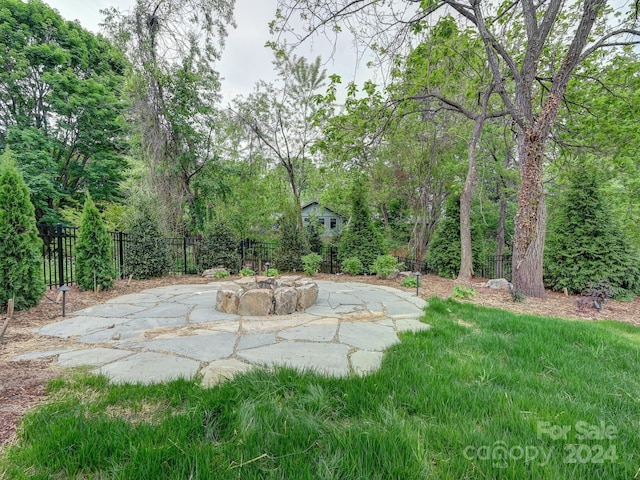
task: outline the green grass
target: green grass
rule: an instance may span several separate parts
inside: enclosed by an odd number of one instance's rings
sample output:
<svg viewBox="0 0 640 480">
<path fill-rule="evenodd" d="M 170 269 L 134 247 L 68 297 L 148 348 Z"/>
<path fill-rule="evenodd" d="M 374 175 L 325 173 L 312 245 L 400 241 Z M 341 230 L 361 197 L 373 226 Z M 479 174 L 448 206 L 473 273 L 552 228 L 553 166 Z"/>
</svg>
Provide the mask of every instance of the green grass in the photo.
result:
<svg viewBox="0 0 640 480">
<path fill-rule="evenodd" d="M 381 370 L 364 378 L 331 379 L 287 369 L 251 372 L 212 389 L 202 389 L 196 382 L 180 381 L 154 386 L 111 386 L 103 378 L 83 376 L 50 383 L 51 401 L 27 415 L 22 424 L 18 442 L 0 456 L 0 478 L 185 479 L 493 479 L 632 479 L 640 467 L 640 329 L 614 322 L 593 323 L 518 315 L 448 300 L 431 299 L 424 319 L 434 327 L 425 333 L 403 335 L 402 343 L 387 351 Z"/>
</svg>

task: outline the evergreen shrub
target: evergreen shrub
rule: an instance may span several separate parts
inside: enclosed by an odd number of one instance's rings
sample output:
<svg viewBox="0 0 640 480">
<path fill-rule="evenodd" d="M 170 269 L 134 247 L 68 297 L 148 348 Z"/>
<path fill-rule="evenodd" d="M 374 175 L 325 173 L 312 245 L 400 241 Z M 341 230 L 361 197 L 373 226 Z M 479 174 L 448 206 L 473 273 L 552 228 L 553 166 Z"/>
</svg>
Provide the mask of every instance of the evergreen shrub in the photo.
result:
<svg viewBox="0 0 640 480">
<path fill-rule="evenodd" d="M 79 288 L 86 290 L 108 289 L 112 287 L 114 274 L 111 255 L 111 240 L 100 214 L 90 195 L 87 193 L 84 205 L 82 218 L 76 245 L 76 280 Z"/>
<path fill-rule="evenodd" d="M 171 268 L 171 262 L 169 246 L 161 231 L 157 217 L 148 206 L 141 205 L 129 223 L 129 233 L 127 239 L 127 247 L 125 251 L 125 262 L 123 273 L 137 279 L 144 279 L 161 277 L 168 274 Z"/>
<path fill-rule="evenodd" d="M 364 271 L 364 267 L 362 263 L 359 258 L 355 257 L 350 257 L 343 260 L 341 264 L 341 272 L 346 273 L 353 275 L 361 275 Z"/>
<path fill-rule="evenodd" d="M 614 298 L 624 298 L 640 293 L 640 264 L 637 251 L 632 248 L 620 225 L 608 206 L 603 187 L 603 178 L 597 168 L 586 161 L 570 177 L 569 184 L 565 192 L 560 198 L 549 225 L 545 254 L 545 284 L 555 290 L 561 290 L 565 288 L 571 293 L 582 293 L 594 284 L 605 283 L 610 286 L 611 294 Z"/>
<path fill-rule="evenodd" d="M 378 256 L 385 253 L 383 247 L 381 238 L 376 230 L 372 221 L 366 199 L 367 194 L 363 176 L 358 176 L 354 182 L 351 193 L 351 198 L 352 208 L 350 221 L 343 231 L 339 246 L 338 254 L 338 258 L 341 263 L 346 259 L 356 256 L 367 270 L 371 267 Z"/>
<path fill-rule="evenodd" d="M 309 252 L 309 248 L 302 231 L 300 229 L 295 214 L 290 213 L 283 216 L 280 227 L 280 238 L 276 255 L 275 266 L 279 271 L 286 272 L 299 272 L 303 271 L 302 257 Z"/>
<path fill-rule="evenodd" d="M 232 272 L 238 272 L 240 265 L 240 256 L 238 252 L 238 242 L 232 229 L 224 222 L 220 221 L 209 225 L 205 229 L 202 236 L 200 245 L 196 252 L 196 259 L 198 271 L 201 272 L 207 269 L 221 266 Z"/>
<path fill-rule="evenodd" d="M 9 299 L 14 299 L 14 309 L 19 310 L 26 309 L 36 305 L 43 296 L 45 288 L 42 267 L 42 242 L 38 235 L 34 207 L 30 199 L 30 193 L 22 175 L 17 168 L 8 149 L 0 158 L 0 237 L 2 241 L 0 247 L 0 307 L 6 310 Z"/>
</svg>

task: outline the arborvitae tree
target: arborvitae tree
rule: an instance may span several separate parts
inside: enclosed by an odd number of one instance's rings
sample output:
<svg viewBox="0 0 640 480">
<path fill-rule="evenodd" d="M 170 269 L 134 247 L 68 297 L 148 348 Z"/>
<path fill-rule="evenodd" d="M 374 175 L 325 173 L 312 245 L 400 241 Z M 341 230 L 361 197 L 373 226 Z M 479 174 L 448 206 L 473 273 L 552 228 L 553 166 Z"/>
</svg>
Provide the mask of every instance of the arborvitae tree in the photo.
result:
<svg viewBox="0 0 640 480">
<path fill-rule="evenodd" d="M 100 214 L 89 194 L 87 194 L 84 205 L 82 219 L 76 245 L 76 276 L 78 287 L 85 290 L 106 289 L 112 286 L 114 276 L 111 254 L 111 240 Z"/>
<path fill-rule="evenodd" d="M 305 228 L 306 237 L 309 245 L 310 251 L 317 254 L 322 255 L 323 251 L 323 242 L 321 236 L 324 231 L 324 227 L 315 216 L 311 216 Z"/>
<path fill-rule="evenodd" d="M 0 158 L 0 237 L 2 241 L 0 247 L 0 307 L 6 309 L 9 299 L 13 299 L 15 310 L 25 309 L 37 304 L 42 297 L 45 289 L 42 267 L 42 242 L 38 235 L 34 208 L 30 199 L 30 194 L 22 175 L 11 158 L 9 149 Z"/>
<path fill-rule="evenodd" d="M 381 237 L 376 230 L 372 221 L 367 203 L 367 193 L 364 176 L 358 176 L 352 185 L 351 198 L 352 208 L 350 221 L 344 230 L 340 241 L 338 257 L 340 262 L 347 258 L 356 257 L 361 261 L 366 271 L 368 271 L 375 261 L 378 256 L 384 254 Z"/>
<path fill-rule="evenodd" d="M 196 259 L 199 272 L 207 269 L 222 266 L 231 272 L 236 272 L 239 270 L 240 258 L 238 251 L 238 242 L 232 229 L 223 221 L 219 221 L 206 226 L 202 236 L 200 245 L 196 253 Z"/>
<path fill-rule="evenodd" d="M 303 271 L 302 256 L 306 255 L 309 251 L 309 247 L 303 234 L 299 227 L 296 216 L 293 211 L 283 215 L 280 226 L 280 237 L 276 259 L 275 266 L 280 272 L 299 272 Z"/>
<path fill-rule="evenodd" d="M 554 290 L 561 290 L 565 288 L 572 293 L 580 293 L 593 284 L 606 281 L 610 286 L 614 296 L 619 297 L 640 293 L 640 268 L 637 253 L 633 251 L 620 226 L 608 208 L 602 185 L 603 179 L 597 168 L 586 161 L 570 177 L 570 182 L 565 194 L 561 196 L 549 227 L 545 256 L 545 283 Z"/>
<path fill-rule="evenodd" d="M 458 195 L 450 195 L 446 202 L 444 218 L 441 219 L 436 229 L 427 254 L 427 263 L 429 268 L 435 270 L 439 276 L 451 278 L 457 276 L 460 268 L 461 258 L 460 225 L 460 203 Z"/>
<path fill-rule="evenodd" d="M 160 229 L 158 219 L 149 206 L 140 205 L 130 224 L 125 253 L 125 263 L 123 271 L 126 276 L 132 276 L 137 279 L 143 279 L 161 277 L 170 272 L 171 264 L 169 246 Z"/>
</svg>

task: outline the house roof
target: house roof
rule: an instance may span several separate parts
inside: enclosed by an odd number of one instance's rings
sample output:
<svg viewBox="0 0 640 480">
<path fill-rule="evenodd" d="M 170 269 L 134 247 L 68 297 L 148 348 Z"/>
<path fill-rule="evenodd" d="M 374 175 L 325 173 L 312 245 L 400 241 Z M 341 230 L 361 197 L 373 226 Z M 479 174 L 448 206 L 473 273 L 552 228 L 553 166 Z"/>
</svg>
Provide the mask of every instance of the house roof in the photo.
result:
<svg viewBox="0 0 640 480">
<path fill-rule="evenodd" d="M 301 209 L 303 210 L 308 207 L 314 205 L 314 204 L 322 207 L 328 211 L 340 217 L 344 216 L 336 212 L 328 207 L 322 205 L 317 201 L 315 200 L 302 205 Z"/>
</svg>

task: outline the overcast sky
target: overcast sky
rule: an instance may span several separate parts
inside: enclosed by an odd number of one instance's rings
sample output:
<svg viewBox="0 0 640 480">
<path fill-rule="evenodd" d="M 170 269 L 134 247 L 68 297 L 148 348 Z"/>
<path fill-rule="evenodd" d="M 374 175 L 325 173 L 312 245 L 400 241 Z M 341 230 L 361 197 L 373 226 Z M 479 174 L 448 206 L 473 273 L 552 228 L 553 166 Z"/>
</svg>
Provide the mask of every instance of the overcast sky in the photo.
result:
<svg viewBox="0 0 640 480">
<path fill-rule="evenodd" d="M 277 0 L 236 0 L 235 13 L 237 28 L 230 30 L 221 62 L 217 65 L 217 69 L 224 78 L 222 88 L 225 103 L 237 95 L 250 93 L 258 80 L 274 81 L 271 50 L 264 47 L 265 42 L 269 39 L 268 24 L 274 17 Z M 340 46 L 331 60 L 332 46 L 317 40 L 306 45 L 296 53 L 312 59 L 320 55 L 326 63 L 325 67 L 329 75 L 336 73 L 342 76 L 344 84 L 355 79 L 360 84 L 369 78 L 369 74 L 363 66 L 365 62 L 358 62 L 355 50 L 348 43 Z M 99 11 L 110 6 L 118 7 L 121 11 L 126 11 L 134 4 L 134 0 L 44 0 L 67 20 L 77 20 L 88 30 L 98 32 L 102 17 Z"/>
</svg>

